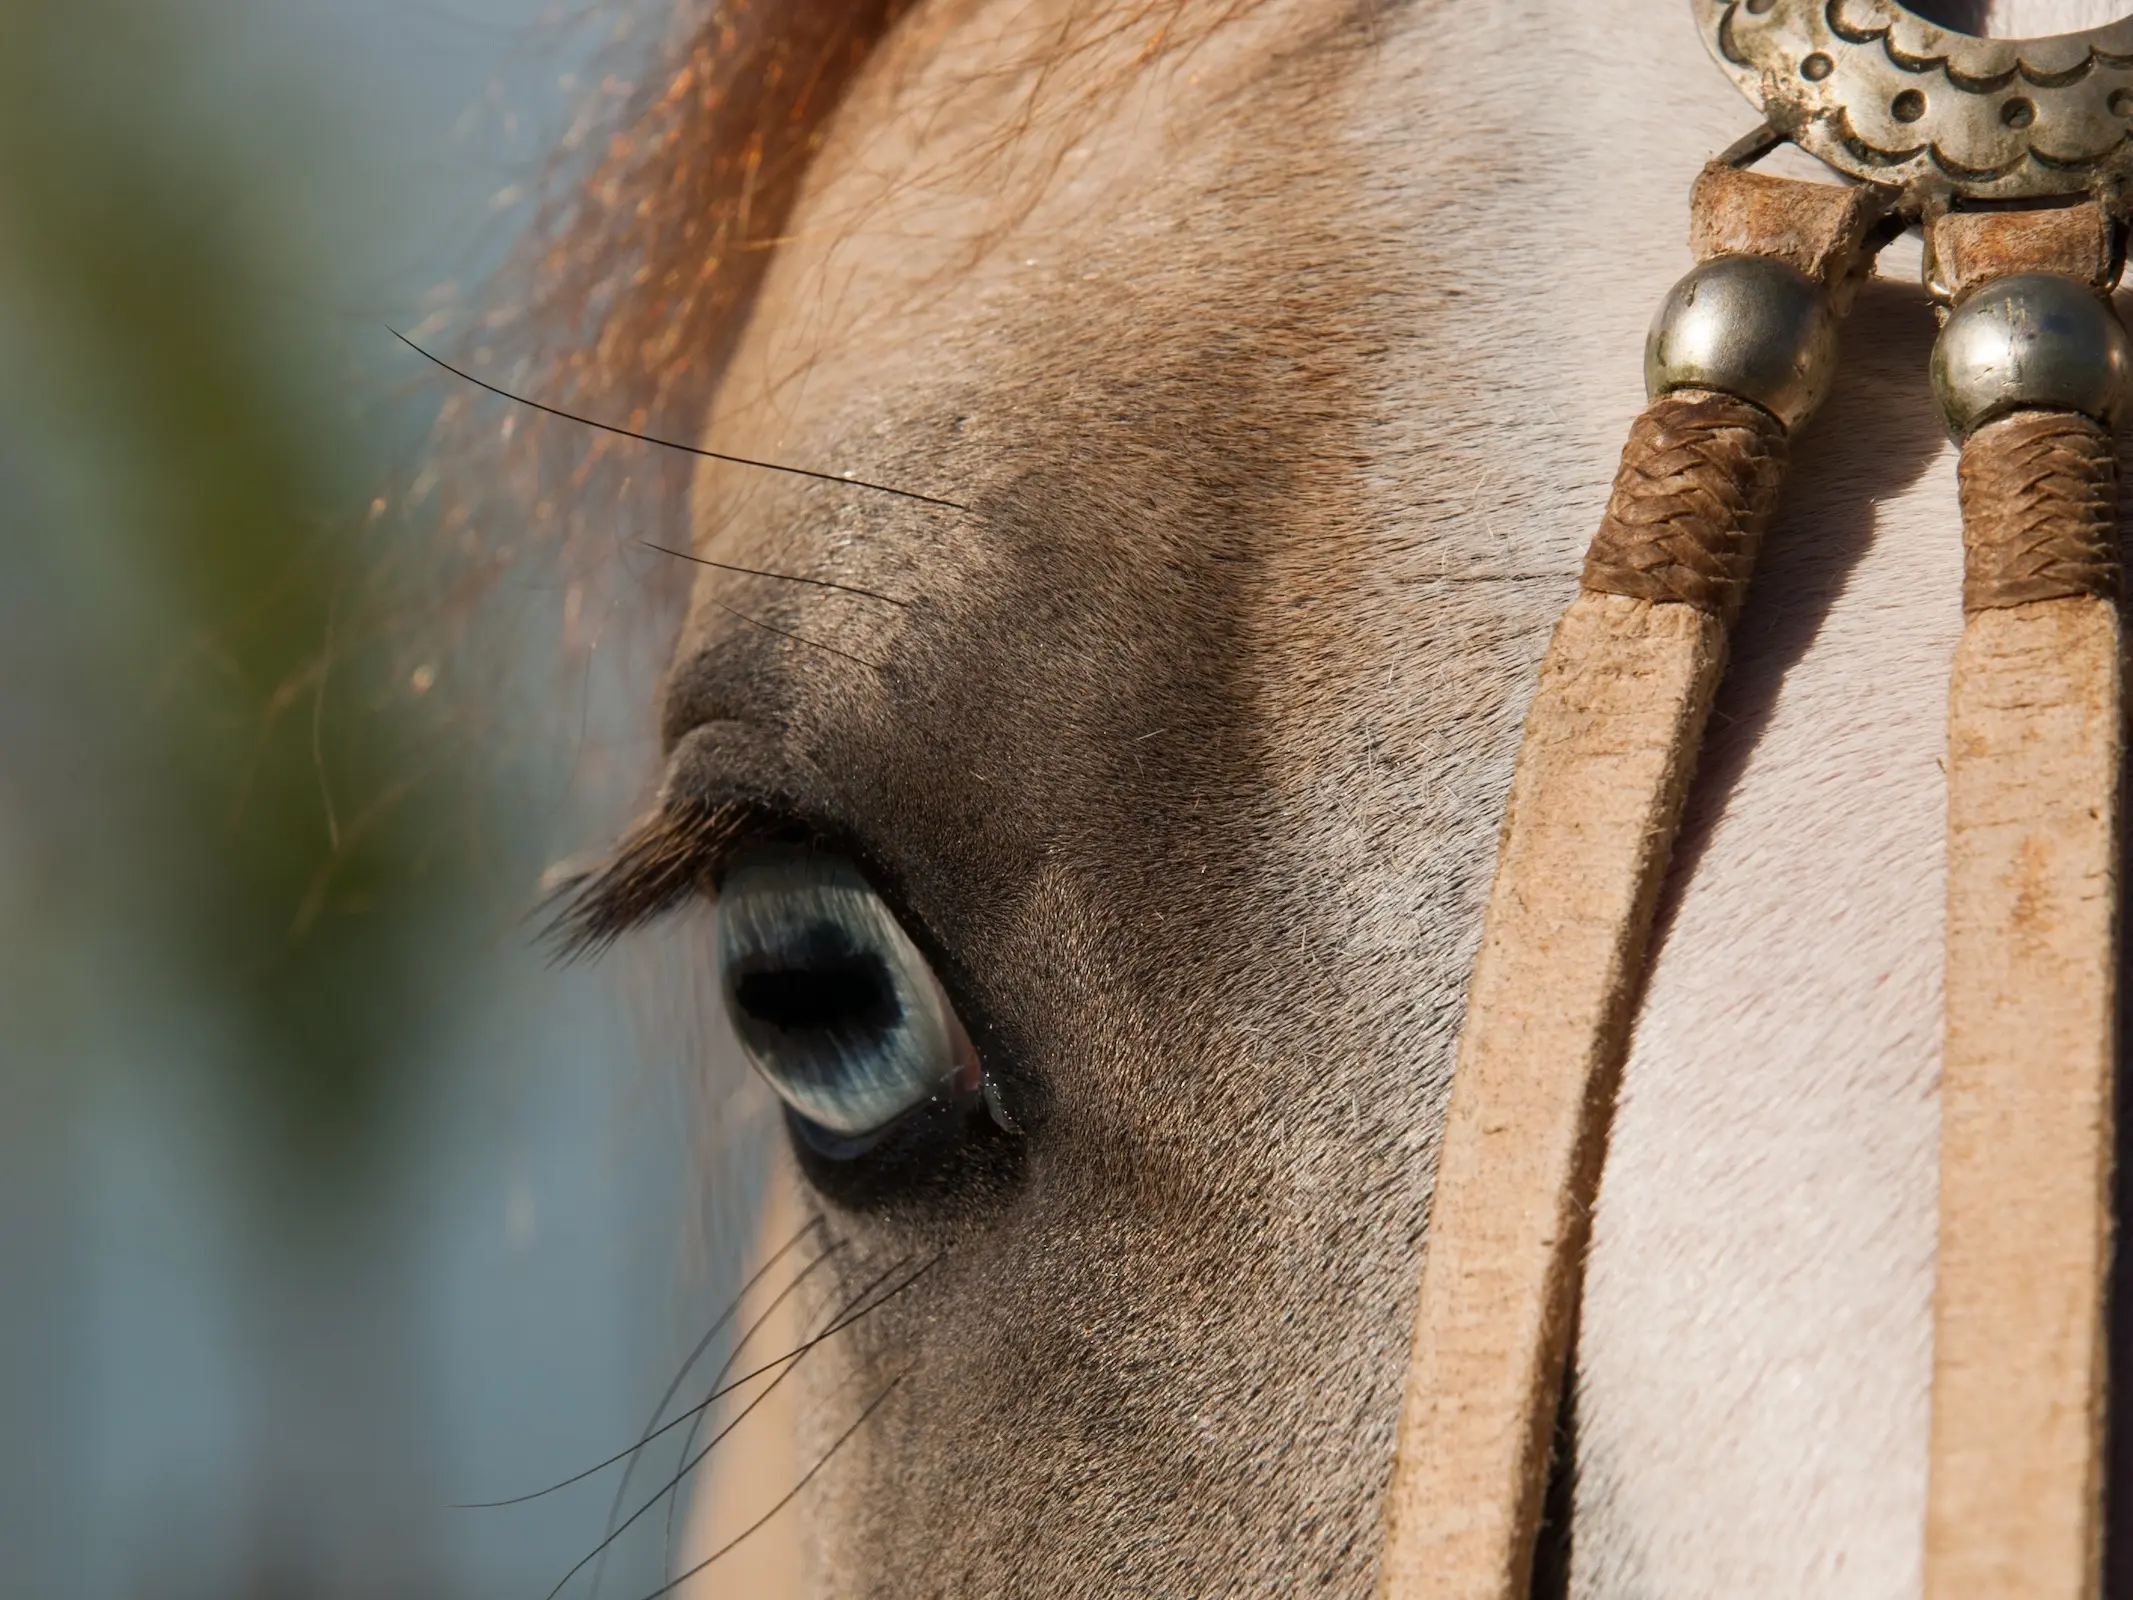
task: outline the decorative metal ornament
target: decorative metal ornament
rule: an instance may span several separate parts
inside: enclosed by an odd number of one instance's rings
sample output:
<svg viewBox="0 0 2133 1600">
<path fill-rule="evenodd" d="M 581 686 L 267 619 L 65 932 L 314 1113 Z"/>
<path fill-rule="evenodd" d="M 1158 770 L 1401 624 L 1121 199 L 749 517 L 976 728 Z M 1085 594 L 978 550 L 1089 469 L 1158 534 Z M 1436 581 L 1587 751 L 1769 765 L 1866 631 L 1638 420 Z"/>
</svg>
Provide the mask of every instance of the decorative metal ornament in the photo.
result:
<svg viewBox="0 0 2133 1600">
<path fill-rule="evenodd" d="M 1975 199 L 2031 199 L 2089 192 L 2133 176 L 2133 16 L 2088 31 L 2034 40 L 1981 39 L 1931 24 L 1892 0 L 1693 0 L 1698 23 L 1715 59 L 1778 132 L 1842 173 L 1920 194 L 1941 193 Z"/>
<path fill-rule="evenodd" d="M 1790 453 L 1835 372 L 1838 326 L 1879 249 L 1907 225 L 1923 229 L 1925 290 L 1945 319 L 1929 375 L 1958 444 L 1965 622 L 1950 681 L 1941 1203 L 1924 1578 L 1929 1600 L 2005 1595 L 2091 1600 L 2100 1588 L 2106 1281 L 2112 1259 L 2124 706 L 2113 429 L 2128 406 L 2133 346 L 2110 303 L 2125 257 L 2124 179 L 2133 174 L 2133 19 L 2045 40 L 1982 40 L 1930 24 L 1891 0 L 1690 0 L 1714 55 L 1767 121 L 1703 170 L 1691 200 L 1693 268 L 1664 299 L 1646 345 L 1647 407 L 1634 424 L 1575 599 L 1550 640 L 1518 756 L 1443 1135 L 1380 1572 L 1380 1600 L 1525 1600 L 1606 1131 L 1668 858 L 1737 615 Z M 1806 183 L 1745 170 L 1787 139 L 1859 184 Z"/>
</svg>

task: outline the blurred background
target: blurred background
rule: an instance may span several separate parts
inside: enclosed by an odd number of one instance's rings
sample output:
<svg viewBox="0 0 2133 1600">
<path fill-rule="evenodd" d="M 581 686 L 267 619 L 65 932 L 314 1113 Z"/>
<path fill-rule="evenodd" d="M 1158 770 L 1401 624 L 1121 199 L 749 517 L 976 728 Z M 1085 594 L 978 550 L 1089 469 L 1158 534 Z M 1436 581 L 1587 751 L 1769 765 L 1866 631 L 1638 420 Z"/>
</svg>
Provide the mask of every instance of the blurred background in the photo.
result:
<svg viewBox="0 0 2133 1600">
<path fill-rule="evenodd" d="M 607 838 L 643 795 L 658 637 L 535 556 L 487 579 L 479 621 L 454 619 L 455 569 L 432 548 L 457 461 L 425 450 L 450 384 L 393 341 L 388 324 L 457 348 L 468 294 L 506 253 L 591 74 L 630 56 L 605 7 L 561 11 L 537 0 L 0 0 L 0 1597 L 540 1597 L 600 1537 L 614 1477 L 503 1511 L 452 1508 L 540 1488 L 626 1444 L 721 1299 L 749 1173 L 703 1167 L 688 1029 L 641 1029 L 611 973 L 549 966 L 530 920 L 544 867 Z M 639 1596 L 661 1581 L 656 1517 L 607 1564 L 602 1593 Z"/>
</svg>

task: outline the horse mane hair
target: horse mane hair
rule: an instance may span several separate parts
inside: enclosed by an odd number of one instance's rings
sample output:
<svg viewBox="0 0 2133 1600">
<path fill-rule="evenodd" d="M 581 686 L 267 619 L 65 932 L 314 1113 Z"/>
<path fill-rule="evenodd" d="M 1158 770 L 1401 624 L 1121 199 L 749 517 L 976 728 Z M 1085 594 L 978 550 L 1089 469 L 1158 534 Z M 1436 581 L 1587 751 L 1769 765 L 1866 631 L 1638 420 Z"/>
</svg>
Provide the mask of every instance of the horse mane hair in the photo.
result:
<svg viewBox="0 0 2133 1600">
<path fill-rule="evenodd" d="M 625 93 L 597 158 L 570 174 L 538 213 L 530 235 L 524 323 L 552 355 L 536 369 L 550 400 L 598 403 L 605 419 L 692 441 L 749 304 L 794 205 L 827 122 L 860 72 L 914 0 L 696 0 L 644 85 Z M 994 135 L 994 147 L 1012 142 L 1044 105 L 1054 111 L 1069 62 L 1136 34 L 1135 67 L 1178 53 L 1251 7 L 1251 0 L 1092 0 L 1069 8 L 1058 26 L 1030 29 L 1027 98 Z M 1109 83 L 1084 81 L 1064 98 L 1091 99 Z"/>
<path fill-rule="evenodd" d="M 533 225 L 530 322 L 554 357 L 543 366 L 551 396 L 602 405 L 602 415 L 628 426 L 691 439 L 795 198 L 826 119 L 910 0 L 716 0 L 697 11 L 589 166 L 538 214 Z"/>
</svg>

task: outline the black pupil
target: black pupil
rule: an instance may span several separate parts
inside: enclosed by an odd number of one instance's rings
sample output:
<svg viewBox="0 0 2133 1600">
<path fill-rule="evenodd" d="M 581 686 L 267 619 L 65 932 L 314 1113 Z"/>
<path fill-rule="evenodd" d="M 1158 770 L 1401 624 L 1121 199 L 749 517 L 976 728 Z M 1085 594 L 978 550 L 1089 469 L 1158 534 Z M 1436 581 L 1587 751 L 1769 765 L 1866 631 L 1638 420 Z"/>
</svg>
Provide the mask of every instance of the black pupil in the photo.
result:
<svg viewBox="0 0 2133 1600">
<path fill-rule="evenodd" d="M 806 936 L 781 950 L 756 957 L 734 974 L 732 993 L 737 1008 L 751 1020 L 784 1032 L 886 1032 L 898 1023 L 903 1013 L 887 965 L 878 952 L 857 946 L 840 927 L 821 922 L 808 929 Z"/>
</svg>

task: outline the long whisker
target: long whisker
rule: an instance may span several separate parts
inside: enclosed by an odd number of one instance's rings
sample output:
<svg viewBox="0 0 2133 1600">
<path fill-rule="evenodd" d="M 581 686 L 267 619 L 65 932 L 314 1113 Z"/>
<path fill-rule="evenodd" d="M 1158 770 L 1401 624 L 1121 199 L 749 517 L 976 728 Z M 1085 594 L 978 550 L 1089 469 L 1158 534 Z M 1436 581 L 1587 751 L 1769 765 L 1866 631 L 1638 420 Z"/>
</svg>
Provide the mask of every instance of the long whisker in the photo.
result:
<svg viewBox="0 0 2133 1600">
<path fill-rule="evenodd" d="M 656 1439 L 689 1421 L 720 1399 L 754 1379 L 783 1366 L 908 1289 L 939 1259 L 938 1255 L 885 1294 L 880 1301 L 844 1316 L 796 1349 L 735 1378 L 630 1447 L 540 1490 L 494 1502 L 456 1503 L 451 1509 L 498 1509 L 531 1501 L 560 1491 L 626 1459 Z M 869 1286 L 844 1303 L 850 1307 L 910 1260 L 908 1254 L 876 1277 Z"/>
<path fill-rule="evenodd" d="M 676 1494 L 668 1499 L 663 1520 L 661 1571 L 671 1570 L 674 1561 L 675 1539 L 675 1514 L 682 1497 Z M 700 1414 L 684 1436 L 677 1460 L 687 1461 L 694 1450 L 703 1418 Z"/>
<path fill-rule="evenodd" d="M 670 1513 L 677 1496 L 675 1492 L 723 1440 L 727 1437 L 795 1371 L 811 1346 L 803 1346 L 792 1358 L 789 1364 L 715 1433 L 701 1449 L 687 1456 L 665 1483 L 648 1499 L 619 1523 L 613 1524 L 603 1539 L 563 1576 L 545 1599 L 553 1600 L 577 1573 L 597 1557 L 602 1557 L 622 1535 L 642 1517 L 663 1501 L 667 1502 Z"/>
<path fill-rule="evenodd" d="M 881 664 L 866 659 L 853 653 L 759 619 L 714 599 L 712 605 L 740 620 L 762 630 L 827 652 L 879 672 Z"/>
<path fill-rule="evenodd" d="M 727 1307 L 703 1334 L 666 1388 L 645 1426 L 647 1432 L 657 1424 L 697 1361 L 701 1359 L 719 1332 L 731 1321 L 750 1292 L 810 1234 L 823 1226 L 822 1218 L 811 1219 L 796 1231 L 758 1267 L 740 1287 Z M 817 1256 L 814 1265 L 825 1257 Z M 829 1249 L 839 1248 L 835 1243 Z"/>
<path fill-rule="evenodd" d="M 609 1511 L 605 1527 L 612 1532 L 619 1517 L 642 1450 L 689 1374 L 721 1330 L 731 1321 L 749 1293 L 805 1238 L 823 1225 L 819 1216 L 801 1227 L 749 1277 L 717 1320 L 704 1333 L 667 1386 L 641 1432 L 639 1445 L 629 1458 Z M 749 1339 L 803 1281 L 843 1246 L 842 1241 L 834 1241 L 804 1266 L 746 1329 L 710 1381 L 715 1386 L 722 1381 Z M 594 1572 L 594 1591 L 598 1592 L 600 1572 Z M 688 1439 L 693 1445 L 694 1427 Z"/>
<path fill-rule="evenodd" d="M 583 416 L 512 392 L 465 371 L 389 326 L 392 335 L 425 359 L 458 378 L 500 398 L 556 418 L 610 434 L 720 462 L 861 489 L 968 514 L 969 506 L 951 500 L 830 472 L 749 458 L 662 438 Z"/>
<path fill-rule="evenodd" d="M 738 1338 L 715 1374 L 709 1374 L 713 1386 L 725 1381 L 725 1373 L 734 1371 L 734 1365 L 762 1325 L 768 1321 L 814 1269 L 829 1259 L 833 1250 L 843 1250 L 845 1243 L 841 1238 L 829 1250 L 825 1250 L 795 1278 L 781 1290 Z M 665 1517 L 665 1532 L 658 1537 L 663 1553 L 659 1559 L 659 1571 L 664 1572 L 674 1565 L 674 1506 L 680 1505 L 680 1495 L 671 1495 L 668 1499 L 668 1513 Z M 689 1431 L 680 1438 L 680 1453 L 673 1458 L 677 1461 L 686 1461 L 695 1449 L 695 1437 L 703 1430 L 705 1417 L 710 1417 L 708 1410 L 700 1410 L 689 1422 Z M 608 1507 L 608 1525 L 612 1526 L 623 1505 L 623 1491 L 616 1489 L 613 1506 Z M 629 1473 L 636 1468 L 636 1461 L 631 1461 L 628 1468 L 623 1468 L 623 1489 L 629 1488 Z M 773 1390 L 786 1376 L 782 1373 L 769 1381 Z M 599 1571 L 593 1572 L 593 1591 L 599 1591 Z M 755 1402 L 749 1402 L 749 1410 L 755 1409 Z M 791 1367 L 785 1367 L 785 1372 L 791 1372 Z M 747 1412 L 742 1412 L 742 1417 L 747 1417 Z M 720 1440 L 712 1440 L 713 1445 Z"/>
<path fill-rule="evenodd" d="M 818 1460 L 773 1507 L 701 1562 L 644 1596 L 641 1600 L 659 1600 L 705 1570 L 763 1527 L 791 1503 L 908 1376 L 910 1368 L 886 1384 L 882 1391 L 832 1443 Z"/>
<path fill-rule="evenodd" d="M 602 1539 L 598 1544 L 567 1571 L 544 1599 L 554 1600 L 575 1575 L 608 1549 L 624 1532 L 675 1490 L 711 1452 L 725 1438 L 788 1376 L 806 1354 L 837 1330 L 885 1305 L 927 1269 L 923 1267 L 897 1287 L 803 1344 L 781 1359 L 785 1368 L 700 1450 L 680 1467 L 665 1484 Z M 881 1282 L 886 1273 L 874 1279 L 874 1284 Z M 938 1255 L 927 1266 L 938 1260 Z"/>
<path fill-rule="evenodd" d="M 874 590 L 811 576 L 759 569 L 718 561 L 690 552 L 672 548 L 649 540 L 640 540 L 649 549 L 699 565 L 744 575 L 813 586 L 879 601 L 900 608 L 906 608 L 911 602 Z"/>
</svg>

